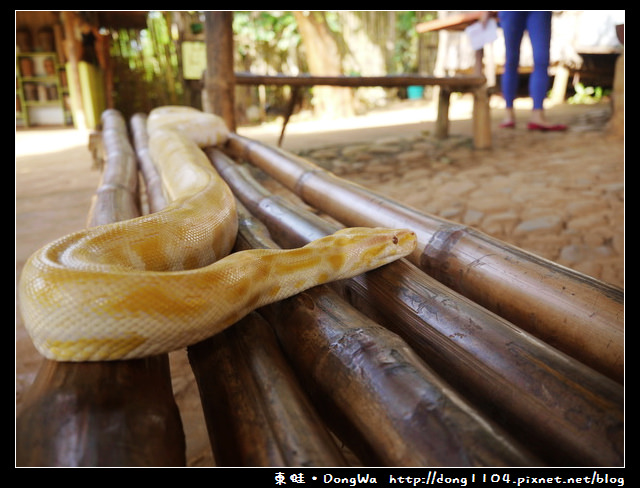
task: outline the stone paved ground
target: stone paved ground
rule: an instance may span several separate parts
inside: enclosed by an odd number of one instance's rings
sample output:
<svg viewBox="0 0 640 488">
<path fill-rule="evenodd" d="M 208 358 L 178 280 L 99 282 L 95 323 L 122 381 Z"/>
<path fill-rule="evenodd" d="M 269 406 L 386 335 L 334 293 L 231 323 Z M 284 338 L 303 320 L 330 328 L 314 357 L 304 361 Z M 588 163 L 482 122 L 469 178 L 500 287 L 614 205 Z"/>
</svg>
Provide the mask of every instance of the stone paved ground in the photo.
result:
<svg viewBox="0 0 640 488">
<path fill-rule="evenodd" d="M 493 136 L 494 150 L 474 151 L 469 135 L 458 135 L 441 142 L 425 133 L 406 137 L 395 135 L 357 144 L 331 145 L 297 152 L 340 176 L 383 193 L 394 199 L 426 212 L 467 225 L 553 261 L 622 287 L 624 283 L 624 145 L 607 135 L 604 124 L 607 118 L 607 109 L 600 107 L 570 117 L 571 129 L 565 133 L 530 132 L 525 129 L 495 131 Z"/>
</svg>

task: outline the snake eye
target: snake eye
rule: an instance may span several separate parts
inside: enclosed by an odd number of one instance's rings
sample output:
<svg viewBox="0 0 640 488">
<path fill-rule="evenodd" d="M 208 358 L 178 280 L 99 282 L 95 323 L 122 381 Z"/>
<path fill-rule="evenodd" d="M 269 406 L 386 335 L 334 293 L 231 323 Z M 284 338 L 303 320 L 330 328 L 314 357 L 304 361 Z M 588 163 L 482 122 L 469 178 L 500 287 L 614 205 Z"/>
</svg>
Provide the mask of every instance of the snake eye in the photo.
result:
<svg viewBox="0 0 640 488">
<path fill-rule="evenodd" d="M 392 240 L 394 244 L 398 244 L 399 241 L 397 236 L 394 235 Z"/>
</svg>

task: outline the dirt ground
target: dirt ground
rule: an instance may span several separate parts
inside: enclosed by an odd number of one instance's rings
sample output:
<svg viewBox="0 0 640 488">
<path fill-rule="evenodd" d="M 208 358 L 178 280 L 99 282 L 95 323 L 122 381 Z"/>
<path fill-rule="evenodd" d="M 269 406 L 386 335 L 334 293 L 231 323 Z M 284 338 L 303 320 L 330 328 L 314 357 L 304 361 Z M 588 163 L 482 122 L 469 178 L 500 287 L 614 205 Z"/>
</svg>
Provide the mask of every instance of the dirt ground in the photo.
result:
<svg viewBox="0 0 640 488">
<path fill-rule="evenodd" d="M 496 127 L 504 112 L 499 106 L 493 108 L 493 148 L 479 152 L 471 147 L 471 105 L 464 99 L 451 105 L 451 139 L 439 143 L 430 136 L 435 118 L 435 108 L 426 102 L 404 104 L 351 120 L 326 122 L 294 120 L 288 127 L 283 147 L 303 154 L 343 176 L 424 211 L 464 223 L 554 261 L 624 288 L 624 141 L 607 130 L 608 105 L 563 105 L 549 108 L 548 115 L 553 122 L 569 123 L 570 129 L 563 133 L 529 132 L 524 128 L 528 106 L 519 107 L 520 126 L 514 130 L 501 130 Z M 67 129 L 38 129 L 16 131 L 16 284 L 25 259 L 39 247 L 85 225 L 90 203 L 101 174 L 93 168 L 86 132 Z M 174 391 L 183 417 L 190 466 L 213 466 L 196 389 L 185 355 L 181 351 L 172 355 Z M 36 374 L 41 360 L 23 328 L 16 297 L 16 411 Z M 277 123 L 239 129 L 240 134 L 275 144 L 281 127 Z"/>
</svg>

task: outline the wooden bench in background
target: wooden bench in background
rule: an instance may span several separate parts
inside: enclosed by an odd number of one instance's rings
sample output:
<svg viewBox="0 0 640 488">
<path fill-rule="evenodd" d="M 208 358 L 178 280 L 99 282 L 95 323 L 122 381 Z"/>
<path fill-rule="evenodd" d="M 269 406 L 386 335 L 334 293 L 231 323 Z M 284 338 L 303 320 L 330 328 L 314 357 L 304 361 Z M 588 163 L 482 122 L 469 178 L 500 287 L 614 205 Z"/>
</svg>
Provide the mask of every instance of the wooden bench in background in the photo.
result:
<svg viewBox="0 0 640 488">
<path fill-rule="evenodd" d="M 435 135 L 439 138 L 446 138 L 449 133 L 449 102 L 451 93 L 456 92 L 473 93 L 474 97 L 473 120 L 473 132 L 474 146 L 478 149 L 486 149 L 491 147 L 491 134 L 489 102 L 484 76 L 464 76 L 442 77 L 415 75 L 359 76 L 321 76 L 303 75 L 299 76 L 279 75 L 262 75 L 250 73 L 235 73 L 235 81 L 236 85 L 263 85 L 290 86 L 292 90 L 292 95 L 287 108 L 280 137 L 279 144 L 282 142 L 288 121 L 298 101 L 301 87 L 321 86 L 319 85 L 342 87 L 397 87 L 420 86 L 440 86 Z"/>
</svg>

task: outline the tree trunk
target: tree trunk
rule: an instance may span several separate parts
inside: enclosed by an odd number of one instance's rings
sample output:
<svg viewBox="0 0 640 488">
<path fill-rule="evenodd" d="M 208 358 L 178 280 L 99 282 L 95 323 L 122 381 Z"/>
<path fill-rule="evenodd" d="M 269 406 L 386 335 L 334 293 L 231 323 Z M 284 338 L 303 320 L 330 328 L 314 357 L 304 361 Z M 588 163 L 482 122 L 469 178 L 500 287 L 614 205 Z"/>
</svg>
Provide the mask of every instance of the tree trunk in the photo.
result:
<svg viewBox="0 0 640 488">
<path fill-rule="evenodd" d="M 306 12 L 295 11 L 294 14 L 306 53 L 306 57 L 310 73 L 314 75 L 342 75 L 341 58 L 337 42 L 332 35 L 327 24 L 324 12 Z M 313 101 L 317 115 L 327 118 L 346 117 L 354 114 L 353 109 L 352 92 L 350 88 L 318 86 L 313 89 L 314 96 Z"/>
</svg>

